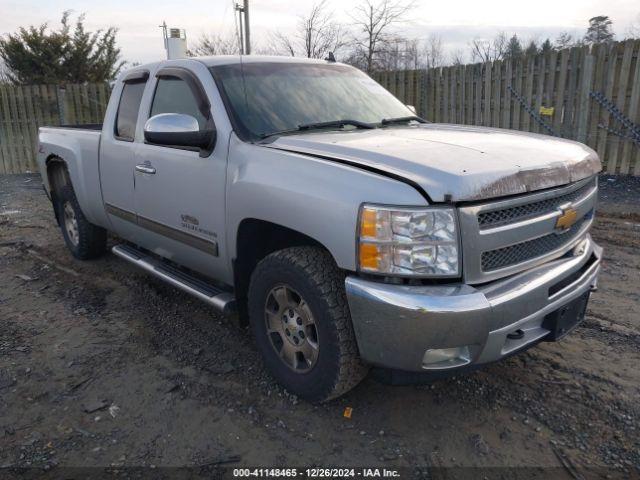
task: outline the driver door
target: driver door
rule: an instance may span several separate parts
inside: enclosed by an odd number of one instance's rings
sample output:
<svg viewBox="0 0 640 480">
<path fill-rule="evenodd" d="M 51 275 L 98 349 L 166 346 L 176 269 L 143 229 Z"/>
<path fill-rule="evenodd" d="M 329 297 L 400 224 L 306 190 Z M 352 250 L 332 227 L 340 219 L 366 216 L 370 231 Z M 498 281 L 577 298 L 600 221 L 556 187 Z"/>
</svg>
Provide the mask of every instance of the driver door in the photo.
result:
<svg viewBox="0 0 640 480">
<path fill-rule="evenodd" d="M 134 173 L 135 183 L 135 206 L 138 224 L 143 230 L 140 245 L 161 256 L 206 275 L 218 278 L 223 276 L 225 265 L 221 260 L 221 243 L 224 238 L 225 206 L 225 181 L 227 148 L 220 139 L 211 152 L 205 154 L 198 148 L 152 144 L 146 141 L 139 146 L 136 152 Z M 197 120 L 201 131 L 208 121 L 212 122 L 211 108 L 204 89 L 194 74 L 184 68 L 169 68 L 159 71 L 156 77 L 153 97 L 147 118 L 164 113 L 177 113 L 191 116 Z"/>
</svg>

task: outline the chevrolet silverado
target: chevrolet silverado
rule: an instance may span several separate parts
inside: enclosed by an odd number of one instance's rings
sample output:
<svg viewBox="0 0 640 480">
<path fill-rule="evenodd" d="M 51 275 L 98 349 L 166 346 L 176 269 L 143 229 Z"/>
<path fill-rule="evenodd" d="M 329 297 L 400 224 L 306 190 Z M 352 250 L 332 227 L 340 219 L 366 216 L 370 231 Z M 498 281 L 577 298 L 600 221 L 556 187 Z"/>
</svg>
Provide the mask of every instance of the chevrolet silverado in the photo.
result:
<svg viewBox="0 0 640 480">
<path fill-rule="evenodd" d="M 290 392 L 314 402 L 334 398 L 354 387 L 372 366 L 387 372 L 451 373 L 501 359 L 543 341 L 558 340 L 581 321 L 600 269 L 601 250 L 588 234 L 595 212 L 600 161 L 593 150 L 577 142 L 517 131 L 427 122 L 360 70 L 332 61 L 252 56 L 222 56 L 165 61 L 135 67 L 121 74 L 114 86 L 103 124 L 40 128 L 38 161 L 43 181 L 68 248 L 80 260 L 95 258 L 106 251 L 108 230 L 122 240 L 111 248 L 114 254 L 172 285 L 249 324 L 267 370 Z"/>
</svg>

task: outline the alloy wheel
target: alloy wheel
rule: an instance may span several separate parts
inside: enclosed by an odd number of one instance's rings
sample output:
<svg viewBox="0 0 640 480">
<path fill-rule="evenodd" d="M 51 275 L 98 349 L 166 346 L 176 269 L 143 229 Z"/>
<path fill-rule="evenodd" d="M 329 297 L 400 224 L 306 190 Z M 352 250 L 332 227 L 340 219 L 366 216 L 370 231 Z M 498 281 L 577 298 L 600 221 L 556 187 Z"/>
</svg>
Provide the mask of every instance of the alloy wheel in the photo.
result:
<svg viewBox="0 0 640 480">
<path fill-rule="evenodd" d="M 297 291 L 287 285 L 282 284 L 273 288 L 267 296 L 265 307 L 265 318 L 267 334 L 272 346 L 282 362 L 296 372 L 303 373 L 312 369 L 317 362 L 319 350 L 319 341 L 318 332 L 314 317 L 307 303 Z"/>
</svg>

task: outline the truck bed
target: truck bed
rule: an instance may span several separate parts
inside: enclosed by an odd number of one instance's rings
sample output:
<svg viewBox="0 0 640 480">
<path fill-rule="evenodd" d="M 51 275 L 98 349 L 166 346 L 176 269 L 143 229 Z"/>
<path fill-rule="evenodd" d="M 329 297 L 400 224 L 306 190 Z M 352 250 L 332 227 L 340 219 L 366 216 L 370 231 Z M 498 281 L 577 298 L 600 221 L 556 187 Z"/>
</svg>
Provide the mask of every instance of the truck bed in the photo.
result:
<svg viewBox="0 0 640 480">
<path fill-rule="evenodd" d="M 54 157 L 63 159 L 72 182 L 77 199 L 83 207 L 83 212 L 90 221 L 97 225 L 103 225 L 105 221 L 100 187 L 99 164 L 99 151 L 102 132 L 98 125 L 86 124 L 82 125 L 66 125 L 50 127 L 40 127 L 39 132 L 38 163 L 46 189 L 50 191 L 50 186 L 47 179 L 47 161 Z"/>
<path fill-rule="evenodd" d="M 50 128 L 54 129 L 56 128 L 65 129 L 88 130 L 97 131 L 101 131 L 103 127 L 103 123 L 92 123 L 88 124 L 65 124 L 57 126 L 46 126 L 46 128 Z"/>
</svg>

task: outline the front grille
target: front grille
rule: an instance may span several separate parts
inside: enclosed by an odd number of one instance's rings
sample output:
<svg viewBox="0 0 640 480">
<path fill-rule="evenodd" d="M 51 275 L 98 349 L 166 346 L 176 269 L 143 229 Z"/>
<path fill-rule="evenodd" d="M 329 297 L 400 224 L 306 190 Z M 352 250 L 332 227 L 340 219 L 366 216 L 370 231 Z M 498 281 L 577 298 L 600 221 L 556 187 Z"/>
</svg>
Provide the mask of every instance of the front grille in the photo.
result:
<svg viewBox="0 0 640 480">
<path fill-rule="evenodd" d="M 568 193 L 555 197 L 542 200 L 535 202 L 497 210 L 483 212 L 478 215 L 478 221 L 481 230 L 483 230 L 513 223 L 556 211 L 561 205 L 572 202 L 585 196 L 590 189 L 594 187 L 594 181 L 591 181 L 578 189 Z"/>
<path fill-rule="evenodd" d="M 497 249 L 483 252 L 481 256 L 481 268 L 483 272 L 489 272 L 525 262 L 548 254 L 573 240 L 583 226 L 592 216 L 592 212 L 591 211 L 566 231 L 562 233 L 553 233 L 530 240 Z"/>
</svg>

